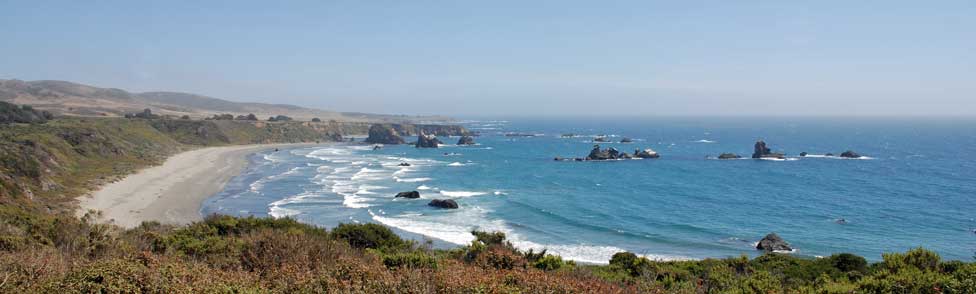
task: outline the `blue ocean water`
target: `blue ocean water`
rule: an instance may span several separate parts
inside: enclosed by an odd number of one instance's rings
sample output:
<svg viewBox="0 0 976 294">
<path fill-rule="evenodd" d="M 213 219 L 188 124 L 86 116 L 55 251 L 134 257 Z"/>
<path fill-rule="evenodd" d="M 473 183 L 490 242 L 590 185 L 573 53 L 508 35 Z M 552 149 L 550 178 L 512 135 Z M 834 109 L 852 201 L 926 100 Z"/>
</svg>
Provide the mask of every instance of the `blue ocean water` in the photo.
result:
<svg viewBox="0 0 976 294">
<path fill-rule="evenodd" d="M 973 120 L 814 118 L 677 118 L 673 119 L 521 119 L 468 121 L 465 126 L 481 133 L 476 146 L 454 147 L 457 138 L 441 138 L 448 145 L 438 149 L 417 149 L 410 145 L 390 146 L 374 151 L 370 146 L 350 144 L 293 149 L 255 154 L 248 170 L 205 203 L 202 213 L 290 217 L 329 228 L 343 222 L 375 222 L 384 224 L 409 238 L 434 240 L 440 246 L 470 243 L 472 229 L 504 231 L 518 248 L 547 249 L 568 259 L 605 264 L 613 253 L 625 250 L 660 259 L 675 259 L 755 255 L 754 243 L 774 231 L 796 247 L 794 254 L 814 257 L 849 251 L 879 261 L 883 252 L 902 251 L 919 246 L 937 251 L 946 259 L 972 260 L 976 247 L 976 126 Z M 584 157 L 594 145 L 591 137 L 606 134 L 615 142 L 626 136 L 634 143 L 601 143 L 627 152 L 650 147 L 663 155 L 660 159 L 596 162 L 553 161 L 554 156 Z M 791 158 L 783 161 L 705 159 L 727 151 L 748 157 L 756 140 L 762 138 L 773 150 L 786 152 Z M 425 205 L 433 198 L 455 198 L 461 209 L 441 210 Z M 849 149 L 868 157 L 859 160 L 816 156 L 828 153 L 838 154 Z M 423 199 L 393 198 L 397 192 L 419 190 Z M 511 132 L 537 134 L 533 137 L 503 136 Z M 813 156 L 798 158 L 799 152 L 807 152 Z M 581 135 L 565 139 L 565 132 Z"/>
</svg>

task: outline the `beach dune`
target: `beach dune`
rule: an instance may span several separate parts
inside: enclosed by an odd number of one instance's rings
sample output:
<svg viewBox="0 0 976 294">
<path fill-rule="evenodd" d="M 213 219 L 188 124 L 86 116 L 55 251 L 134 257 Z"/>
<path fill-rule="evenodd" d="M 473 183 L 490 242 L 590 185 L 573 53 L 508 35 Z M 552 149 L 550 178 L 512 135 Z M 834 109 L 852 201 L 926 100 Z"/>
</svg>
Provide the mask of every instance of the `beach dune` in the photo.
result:
<svg viewBox="0 0 976 294">
<path fill-rule="evenodd" d="M 80 206 L 79 215 L 91 210 L 101 211 L 100 221 L 109 222 L 128 228 L 137 226 L 144 221 L 158 221 L 165 224 L 185 224 L 201 220 L 200 208 L 204 200 L 220 191 L 229 180 L 243 171 L 247 165 L 247 155 L 257 152 L 277 148 L 311 144 L 271 144 L 267 145 L 254 145 L 211 147 L 193 150 L 177 154 L 169 158 L 161 165 L 145 169 L 126 177 L 120 181 L 105 185 L 90 195 L 79 198 Z"/>
</svg>

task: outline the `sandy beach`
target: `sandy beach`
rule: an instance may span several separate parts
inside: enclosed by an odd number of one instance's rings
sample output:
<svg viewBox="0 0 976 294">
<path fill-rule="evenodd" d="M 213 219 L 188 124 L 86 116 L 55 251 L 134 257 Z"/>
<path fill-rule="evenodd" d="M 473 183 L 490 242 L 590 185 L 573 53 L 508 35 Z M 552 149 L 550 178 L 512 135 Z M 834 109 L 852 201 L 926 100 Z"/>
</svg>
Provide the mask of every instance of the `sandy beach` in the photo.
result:
<svg viewBox="0 0 976 294">
<path fill-rule="evenodd" d="M 101 221 L 112 222 L 120 226 L 128 228 L 137 226 L 144 221 L 153 220 L 168 224 L 185 224 L 203 219 L 199 212 L 202 202 L 208 197 L 220 191 L 230 179 L 242 172 L 247 167 L 247 155 L 257 152 L 277 148 L 304 146 L 311 146 L 315 144 L 266 144 L 264 145 L 253 145 L 210 147 L 183 152 L 170 157 L 161 165 L 142 170 L 119 181 L 105 185 L 90 195 L 79 198 L 81 214 L 89 210 L 102 211 Z"/>
</svg>

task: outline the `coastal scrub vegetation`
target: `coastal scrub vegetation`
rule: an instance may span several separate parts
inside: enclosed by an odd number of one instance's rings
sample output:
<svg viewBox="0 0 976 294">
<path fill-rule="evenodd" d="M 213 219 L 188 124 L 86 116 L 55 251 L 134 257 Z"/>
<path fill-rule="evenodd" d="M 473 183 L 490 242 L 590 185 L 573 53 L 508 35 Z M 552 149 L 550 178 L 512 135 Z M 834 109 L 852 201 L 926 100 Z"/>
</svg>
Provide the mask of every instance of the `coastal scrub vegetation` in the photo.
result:
<svg viewBox="0 0 976 294">
<path fill-rule="evenodd" d="M 187 226 L 172 226 L 149 221 L 129 230 L 96 221 L 100 215 L 93 211 L 77 217 L 74 199 L 103 183 L 157 163 L 172 153 L 198 146 L 301 140 L 318 133 L 301 131 L 272 133 L 266 127 L 240 121 L 196 121 L 160 119 L 58 118 L 43 124 L 0 124 L 0 293 L 499 293 L 976 293 L 976 263 L 943 260 L 934 252 L 919 248 L 902 253 L 885 253 L 879 262 L 870 263 L 862 257 L 843 253 L 819 259 L 772 253 L 749 259 L 745 256 L 685 261 L 658 261 L 627 252 L 616 253 L 606 265 L 578 264 L 546 251 L 520 250 L 507 240 L 504 233 L 473 231 L 471 244 L 452 249 L 432 249 L 429 243 L 405 240 L 380 224 L 342 224 L 330 230 L 285 218 L 238 217 L 214 215 Z"/>
</svg>

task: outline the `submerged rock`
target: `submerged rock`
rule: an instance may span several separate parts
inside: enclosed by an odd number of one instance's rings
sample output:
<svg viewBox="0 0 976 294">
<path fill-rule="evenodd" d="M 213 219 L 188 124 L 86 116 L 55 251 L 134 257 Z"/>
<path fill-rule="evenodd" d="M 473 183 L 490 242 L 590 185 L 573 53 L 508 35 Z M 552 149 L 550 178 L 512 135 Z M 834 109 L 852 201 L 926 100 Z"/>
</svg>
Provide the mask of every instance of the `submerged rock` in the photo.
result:
<svg viewBox="0 0 976 294">
<path fill-rule="evenodd" d="M 849 150 L 846 151 L 840 154 L 840 157 L 847 158 L 860 158 L 861 156 L 861 155 L 853 151 Z"/>
<path fill-rule="evenodd" d="M 422 132 L 418 134 L 418 139 L 415 146 L 417 148 L 438 148 L 438 145 L 443 143 L 433 135 L 426 135 Z"/>
<path fill-rule="evenodd" d="M 379 124 L 375 124 L 370 127 L 369 132 L 369 136 L 364 142 L 374 144 L 402 144 L 406 142 L 398 135 L 396 131 L 392 126 L 388 125 Z"/>
<path fill-rule="evenodd" d="M 462 136 L 459 140 L 456 145 L 474 145 L 475 143 L 473 137 L 469 136 Z"/>
<path fill-rule="evenodd" d="M 640 158 L 647 159 L 659 158 L 660 156 L 657 152 L 649 148 L 647 149 L 641 150 L 637 149 L 634 153 L 634 157 Z"/>
<path fill-rule="evenodd" d="M 632 139 L 628 138 L 622 138 L 620 141 L 620 143 L 632 143 L 633 141 Z"/>
<path fill-rule="evenodd" d="M 738 159 L 742 157 L 738 155 L 733 153 L 723 153 L 718 156 L 718 159 Z"/>
<path fill-rule="evenodd" d="M 415 199 L 420 197 L 420 193 L 417 191 L 409 191 L 407 192 L 401 192 L 396 194 L 395 198 L 404 198 Z"/>
<path fill-rule="evenodd" d="M 594 142 L 609 142 L 609 139 L 605 136 L 598 136 L 593 139 Z"/>
<path fill-rule="evenodd" d="M 435 199 L 428 203 L 429 206 L 431 206 L 439 208 L 452 209 L 456 209 L 459 207 L 458 205 L 454 200 L 450 199 Z"/>
<path fill-rule="evenodd" d="M 754 152 L 751 157 L 756 159 L 763 158 L 781 158 L 779 159 L 785 158 L 785 155 L 781 153 L 773 153 L 770 148 L 768 148 L 766 144 L 763 140 L 760 140 L 755 143 L 754 148 Z"/>
<path fill-rule="evenodd" d="M 756 250 L 763 250 L 764 252 L 783 251 L 791 251 L 794 249 L 788 243 L 775 233 L 770 233 L 760 240 L 756 246 Z"/>
</svg>

